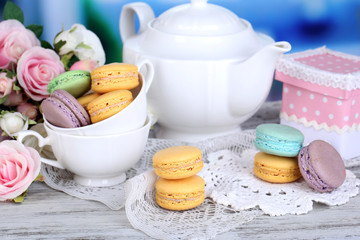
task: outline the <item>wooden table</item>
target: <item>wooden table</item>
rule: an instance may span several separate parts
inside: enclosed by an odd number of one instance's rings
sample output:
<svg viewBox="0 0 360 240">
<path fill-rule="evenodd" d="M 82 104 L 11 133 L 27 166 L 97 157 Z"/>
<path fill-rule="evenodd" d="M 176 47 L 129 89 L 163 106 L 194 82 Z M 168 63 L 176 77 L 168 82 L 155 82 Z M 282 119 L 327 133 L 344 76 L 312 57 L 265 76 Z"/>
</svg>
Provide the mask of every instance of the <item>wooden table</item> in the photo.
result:
<svg viewBox="0 0 360 240">
<path fill-rule="evenodd" d="M 37 182 L 32 184 L 24 202 L 20 204 L 0 202 L 0 239 L 127 239 L 152 239 L 142 232 L 133 229 L 126 216 L 124 209 L 115 212 L 102 204 L 97 202 L 78 199 L 61 192 L 52 189 L 44 183 Z M 288 215 L 277 217 L 261 216 L 237 229 L 218 235 L 215 239 L 343 239 L 360 239 L 360 196 L 358 195 L 344 205 L 332 207 L 314 203 L 314 210 L 304 215 Z M 355 167 L 350 169 L 360 178 L 360 167 Z"/>
</svg>

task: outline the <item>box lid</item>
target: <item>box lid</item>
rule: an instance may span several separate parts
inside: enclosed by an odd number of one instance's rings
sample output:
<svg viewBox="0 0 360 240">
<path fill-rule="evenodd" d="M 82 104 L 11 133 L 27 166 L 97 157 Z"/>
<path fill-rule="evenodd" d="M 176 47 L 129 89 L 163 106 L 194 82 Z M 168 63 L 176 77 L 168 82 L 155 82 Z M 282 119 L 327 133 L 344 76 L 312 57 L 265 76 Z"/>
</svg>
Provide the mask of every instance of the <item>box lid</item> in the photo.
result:
<svg viewBox="0 0 360 240">
<path fill-rule="evenodd" d="M 341 98 L 346 98 L 353 94 L 349 94 L 350 91 L 355 91 L 357 96 L 360 91 L 360 57 L 328 49 L 324 46 L 319 48 L 291 54 L 285 54 L 280 57 L 276 65 L 276 73 L 275 78 L 280 81 L 300 87 Z"/>
</svg>

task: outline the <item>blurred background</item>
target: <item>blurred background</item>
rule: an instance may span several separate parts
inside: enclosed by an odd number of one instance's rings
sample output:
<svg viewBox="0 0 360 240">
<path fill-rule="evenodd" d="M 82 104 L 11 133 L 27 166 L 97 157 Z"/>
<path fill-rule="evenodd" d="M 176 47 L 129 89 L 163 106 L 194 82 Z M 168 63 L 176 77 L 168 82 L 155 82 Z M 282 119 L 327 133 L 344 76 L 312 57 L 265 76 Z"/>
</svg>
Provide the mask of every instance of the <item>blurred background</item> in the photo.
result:
<svg viewBox="0 0 360 240">
<path fill-rule="evenodd" d="M 360 0 L 208 0 L 208 3 L 216 4 L 229 9 L 252 24 L 255 30 L 269 35 L 276 41 L 284 40 L 290 42 L 292 46 L 291 53 L 319 47 L 324 45 L 333 50 L 360 56 Z M 63 28 L 68 29 L 75 23 L 81 23 L 98 35 L 104 47 L 108 63 L 122 61 L 122 44 L 119 32 L 119 16 L 123 5 L 134 1 L 124 0 L 10 0 L 21 7 L 24 12 L 25 26 L 31 24 L 39 24 L 44 26 L 43 39 L 51 43 L 56 35 Z M 142 0 L 151 6 L 157 16 L 168 9 L 177 5 L 190 2 L 190 0 Z M 278 100 L 281 96 L 281 84 L 275 80 L 273 87 L 269 96 L 269 100 Z M 6 1 L 0 0 L 0 11 L 2 15 L 2 9 Z"/>
</svg>

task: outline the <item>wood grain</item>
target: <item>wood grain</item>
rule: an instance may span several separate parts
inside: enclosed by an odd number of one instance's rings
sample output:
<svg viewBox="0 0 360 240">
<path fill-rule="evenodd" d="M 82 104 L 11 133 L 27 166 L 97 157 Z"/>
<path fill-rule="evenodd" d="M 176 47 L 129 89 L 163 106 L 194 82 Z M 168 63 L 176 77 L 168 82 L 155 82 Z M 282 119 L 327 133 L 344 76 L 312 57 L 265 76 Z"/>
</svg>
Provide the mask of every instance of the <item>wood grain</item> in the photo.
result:
<svg viewBox="0 0 360 240">
<path fill-rule="evenodd" d="M 53 190 L 43 183 L 37 182 L 29 187 L 29 192 L 24 202 L 20 204 L 5 202 L 0 202 L 0 239 L 118 239 L 150 239 L 147 235 L 137 230 L 133 229 L 126 217 L 124 210 L 112 211 L 104 205 L 97 202 L 78 199 L 61 192 Z M 330 207 L 320 204 L 314 204 L 314 211 L 304 215 L 289 215 L 278 217 L 261 216 L 238 229 L 218 235 L 216 239 L 360 239 L 360 195 L 353 198 L 345 205 Z M 359 178 L 360 174 L 360 167 L 351 169 Z"/>
</svg>

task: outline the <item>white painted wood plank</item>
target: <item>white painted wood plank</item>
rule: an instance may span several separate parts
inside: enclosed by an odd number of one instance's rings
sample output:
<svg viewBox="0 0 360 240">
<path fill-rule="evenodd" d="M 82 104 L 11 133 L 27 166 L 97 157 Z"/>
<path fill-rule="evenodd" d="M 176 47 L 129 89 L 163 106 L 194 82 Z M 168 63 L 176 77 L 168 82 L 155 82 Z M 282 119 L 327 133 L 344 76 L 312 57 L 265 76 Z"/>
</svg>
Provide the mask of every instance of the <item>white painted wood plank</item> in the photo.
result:
<svg viewBox="0 0 360 240">
<path fill-rule="evenodd" d="M 147 235 L 132 228 L 126 217 L 124 210 L 113 211 L 102 204 L 97 202 L 78 199 L 52 189 L 42 183 L 36 182 L 30 187 L 28 196 L 22 204 L 6 203 L 0 203 L 0 233 L 1 239 L 55 239 L 100 239 L 150 239 Z M 342 239 L 360 239 L 360 196 L 352 198 L 346 205 L 331 207 L 315 203 L 313 212 L 303 215 L 289 215 L 277 217 L 262 216 L 238 229 L 218 235 L 216 239 Z M 360 176 L 360 168 L 353 169 L 358 177 Z"/>
</svg>

